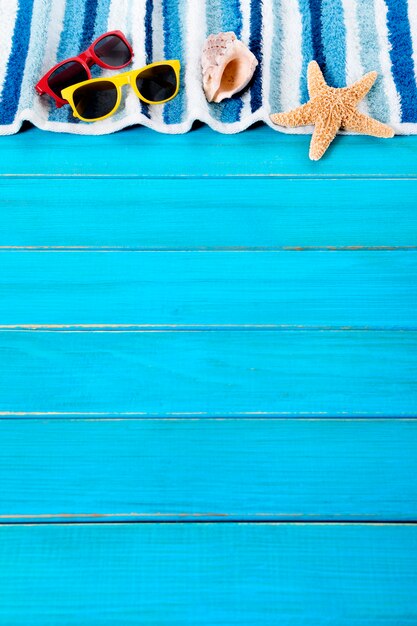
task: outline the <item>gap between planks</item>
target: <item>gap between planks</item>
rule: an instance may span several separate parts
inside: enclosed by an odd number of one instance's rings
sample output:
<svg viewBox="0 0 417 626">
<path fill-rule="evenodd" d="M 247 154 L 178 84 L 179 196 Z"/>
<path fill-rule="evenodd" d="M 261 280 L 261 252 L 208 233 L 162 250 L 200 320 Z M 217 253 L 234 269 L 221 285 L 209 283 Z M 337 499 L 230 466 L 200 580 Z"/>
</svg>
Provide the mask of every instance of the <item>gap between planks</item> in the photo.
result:
<svg viewBox="0 0 417 626">
<path fill-rule="evenodd" d="M 338 173 L 338 174 L 320 175 L 316 173 L 312 174 L 304 174 L 300 175 L 296 173 L 281 174 L 277 173 L 265 174 L 261 173 L 257 174 L 238 173 L 234 174 L 218 175 L 196 175 L 184 174 L 162 175 L 140 175 L 136 174 L 126 175 L 116 175 L 99 173 L 97 174 L 79 174 L 75 173 L 65 174 L 19 173 L 20 174 L 4 173 L 0 173 L 0 180 L 5 179 L 26 179 L 31 178 L 48 180 L 49 179 L 71 179 L 82 180 L 99 179 L 122 180 L 214 180 L 241 179 L 269 179 L 292 180 L 324 180 L 328 181 L 347 180 L 357 180 L 370 181 L 374 180 L 383 181 L 417 181 L 417 176 L 388 176 L 381 174 L 367 175 Z"/>
<path fill-rule="evenodd" d="M 417 526 L 417 522 L 413 521 L 387 521 L 383 522 L 379 521 L 335 521 L 331 520 L 313 521 L 267 521 L 263 520 L 253 521 L 216 521 L 208 520 L 188 521 L 178 520 L 148 521 L 144 520 L 140 521 L 125 521 L 87 522 L 65 522 L 61 521 L 57 522 L 10 523 L 0 523 L 0 527 L 13 526 L 18 526 L 22 527 L 31 526 L 51 525 L 58 526 L 90 526 L 95 525 L 103 527 L 116 525 L 120 526 L 137 525 L 181 525 L 185 526 L 194 525 L 211 525 L 216 526 L 220 523 L 234 525 L 245 525 L 249 526 L 253 525 L 276 526 L 376 526 L 380 527 L 389 526 Z"/>
<path fill-rule="evenodd" d="M 201 420 L 222 421 L 245 420 L 268 421 L 272 419 L 282 420 L 313 421 L 355 421 L 359 420 L 386 421 L 416 421 L 417 415 L 412 414 L 406 414 L 389 417 L 381 413 L 375 413 L 371 415 L 363 413 L 347 412 L 342 415 L 334 416 L 324 412 L 280 412 L 243 412 L 239 413 L 189 412 L 177 412 L 167 413 L 163 415 L 154 413 L 126 412 L 115 413 L 105 412 L 78 412 L 70 411 L 66 412 L 50 411 L 0 411 L 0 420 L 33 419 L 41 419 L 45 420 L 62 418 L 77 421 L 121 421 L 128 420 L 145 421 L 149 420 L 156 421 L 197 421 Z"/>
<path fill-rule="evenodd" d="M 171 414 L 175 417 L 153 416 L 150 418 L 138 413 L 120 413 L 116 414 L 93 412 L 82 412 L 78 413 L 72 412 L 0 412 L 0 416 L 11 416 L 3 418 L 3 421 L 14 421 L 13 416 L 35 415 L 38 421 L 50 422 L 56 415 L 61 415 L 65 417 L 65 421 L 82 421 L 86 422 L 121 421 L 129 420 L 131 422 L 145 422 L 150 420 L 153 422 L 180 421 L 202 421 L 206 422 L 231 421 L 236 421 L 236 416 L 210 417 L 200 413 L 183 413 Z M 356 417 L 329 417 L 323 413 L 324 417 L 320 416 L 311 417 L 307 416 L 301 417 L 296 421 L 301 422 L 322 422 L 322 420 L 340 422 L 354 422 L 358 421 Z M 237 419 L 243 419 L 247 421 L 252 421 L 256 423 L 264 421 L 270 423 L 272 414 L 258 413 L 253 412 Z M 415 422 L 417 417 L 370 417 L 364 418 L 376 422 L 391 422 L 395 419 L 395 423 L 399 421 L 406 422 Z M 293 422 L 292 417 L 280 416 L 274 418 L 283 421 Z M 192 420 L 187 416 L 193 416 Z"/>
<path fill-rule="evenodd" d="M 417 251 L 417 246 L 362 246 L 358 245 L 354 246 L 280 246 L 248 247 L 233 246 L 203 247 L 177 248 L 167 247 L 151 248 L 143 247 L 79 246 L 11 246 L 0 246 L 0 252 L 16 251 L 19 252 L 97 252 L 154 253 L 189 253 L 202 252 L 206 253 L 227 252 L 243 253 L 266 252 L 339 252 L 388 251 L 392 252 Z"/>
<path fill-rule="evenodd" d="M 239 513 L 181 513 L 177 512 L 171 513 L 147 513 L 131 512 L 129 513 L 68 513 L 9 515 L 0 515 L 0 526 L 52 525 L 109 524 L 225 524 L 236 524 L 301 525 L 317 526 L 322 525 L 342 526 L 346 525 L 359 526 L 412 526 L 417 525 L 417 520 L 387 520 L 383 522 L 377 519 L 373 520 L 348 519 L 340 514 L 341 519 L 337 520 L 332 519 L 324 520 L 305 519 L 301 522 L 294 521 L 293 517 L 304 517 L 306 513 L 253 513 L 254 517 L 248 516 L 244 519 L 239 519 Z M 320 515 L 311 514 L 311 517 L 320 517 Z M 353 512 L 350 517 L 357 517 Z"/>
<path fill-rule="evenodd" d="M 0 332 L 28 332 L 95 333 L 160 333 L 181 332 L 185 333 L 230 332 L 309 332 L 343 333 L 348 332 L 395 332 L 404 333 L 417 331 L 417 326 L 334 326 L 318 325 L 260 324 L 229 324 L 180 325 L 174 324 L 0 324 Z"/>
</svg>

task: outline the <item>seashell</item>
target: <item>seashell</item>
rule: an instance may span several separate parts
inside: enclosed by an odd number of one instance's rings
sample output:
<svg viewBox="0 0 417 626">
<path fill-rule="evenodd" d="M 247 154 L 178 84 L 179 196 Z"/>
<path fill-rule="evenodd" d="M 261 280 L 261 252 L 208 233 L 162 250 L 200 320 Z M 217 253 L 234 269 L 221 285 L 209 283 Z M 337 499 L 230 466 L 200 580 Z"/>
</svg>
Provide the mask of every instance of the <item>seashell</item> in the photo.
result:
<svg viewBox="0 0 417 626">
<path fill-rule="evenodd" d="M 204 46 L 201 60 L 203 76 L 203 87 L 208 101 L 217 103 L 243 90 L 249 83 L 258 64 L 256 57 L 236 36 L 232 31 L 210 35 L 207 39 Z"/>
</svg>

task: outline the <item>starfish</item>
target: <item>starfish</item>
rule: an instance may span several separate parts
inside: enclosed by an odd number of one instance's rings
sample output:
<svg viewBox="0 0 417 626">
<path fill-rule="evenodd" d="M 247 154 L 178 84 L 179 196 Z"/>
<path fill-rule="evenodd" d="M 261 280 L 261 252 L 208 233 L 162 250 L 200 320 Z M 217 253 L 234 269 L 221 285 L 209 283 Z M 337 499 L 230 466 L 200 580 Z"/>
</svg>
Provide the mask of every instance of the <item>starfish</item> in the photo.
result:
<svg viewBox="0 0 417 626">
<path fill-rule="evenodd" d="M 352 85 L 344 88 L 334 88 L 327 85 L 318 63 L 312 60 L 308 68 L 308 88 L 310 99 L 307 103 L 296 109 L 287 113 L 280 113 L 271 115 L 271 120 L 276 124 L 283 126 L 294 127 L 314 124 L 315 128 L 310 145 L 310 159 L 319 160 L 324 154 L 340 129 L 371 135 L 377 137 L 390 138 L 394 136 L 394 131 L 388 126 L 358 111 L 357 105 L 371 89 L 377 77 L 377 72 L 370 72 Z"/>
</svg>

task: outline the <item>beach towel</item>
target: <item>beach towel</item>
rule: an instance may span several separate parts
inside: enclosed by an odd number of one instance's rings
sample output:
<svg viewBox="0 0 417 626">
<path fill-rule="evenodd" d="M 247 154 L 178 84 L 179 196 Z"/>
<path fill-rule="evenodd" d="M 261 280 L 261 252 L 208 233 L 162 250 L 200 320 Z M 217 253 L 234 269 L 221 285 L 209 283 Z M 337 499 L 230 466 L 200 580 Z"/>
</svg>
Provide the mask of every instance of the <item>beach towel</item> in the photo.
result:
<svg viewBox="0 0 417 626">
<path fill-rule="evenodd" d="M 376 84 L 360 107 L 372 117 L 392 125 L 398 134 L 417 133 L 417 0 L 41 0 L 0 0 L 0 134 L 16 133 L 25 119 L 42 129 L 83 134 L 106 134 L 137 123 L 165 133 L 186 133 L 196 119 L 223 133 L 239 132 L 256 122 L 263 121 L 278 130 L 269 119 L 269 113 L 289 110 L 307 101 L 307 65 L 313 59 L 318 61 L 329 84 L 339 87 L 353 82 L 369 71 L 375 70 L 380 74 Z M 34 88 L 37 81 L 53 64 L 84 51 L 101 33 L 117 29 L 123 31 L 132 44 L 135 54 L 133 63 L 127 69 L 139 68 L 153 61 L 178 58 L 182 64 L 180 95 L 164 105 L 148 105 L 140 103 L 132 89 L 124 88 L 122 106 L 113 117 L 92 124 L 75 119 L 69 106 L 57 109 L 49 96 L 39 97 Z M 208 103 L 204 94 L 201 77 L 201 52 L 207 35 L 221 31 L 233 31 L 256 54 L 259 64 L 250 86 L 243 94 L 218 104 Z M 93 76 L 107 75 L 109 71 L 94 67 Z M 285 132 L 311 132 L 311 128 L 298 129 Z"/>
</svg>

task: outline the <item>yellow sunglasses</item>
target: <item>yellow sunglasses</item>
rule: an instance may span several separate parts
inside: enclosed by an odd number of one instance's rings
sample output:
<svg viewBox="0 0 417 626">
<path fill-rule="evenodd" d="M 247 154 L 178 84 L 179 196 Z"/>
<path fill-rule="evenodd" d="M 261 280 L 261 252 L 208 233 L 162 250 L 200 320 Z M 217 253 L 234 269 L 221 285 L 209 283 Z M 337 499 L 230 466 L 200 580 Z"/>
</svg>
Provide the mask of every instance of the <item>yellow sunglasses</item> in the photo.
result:
<svg viewBox="0 0 417 626">
<path fill-rule="evenodd" d="M 105 119 L 113 115 L 120 106 L 122 95 L 122 87 L 127 84 L 131 85 L 139 99 L 148 104 L 162 104 L 172 99 L 178 94 L 180 82 L 180 62 L 176 60 L 169 60 L 150 64 L 140 69 L 129 71 L 110 77 L 92 79 L 77 83 L 62 90 L 61 94 L 62 98 L 68 101 L 73 111 L 73 116 L 87 122 L 91 122 Z"/>
</svg>

